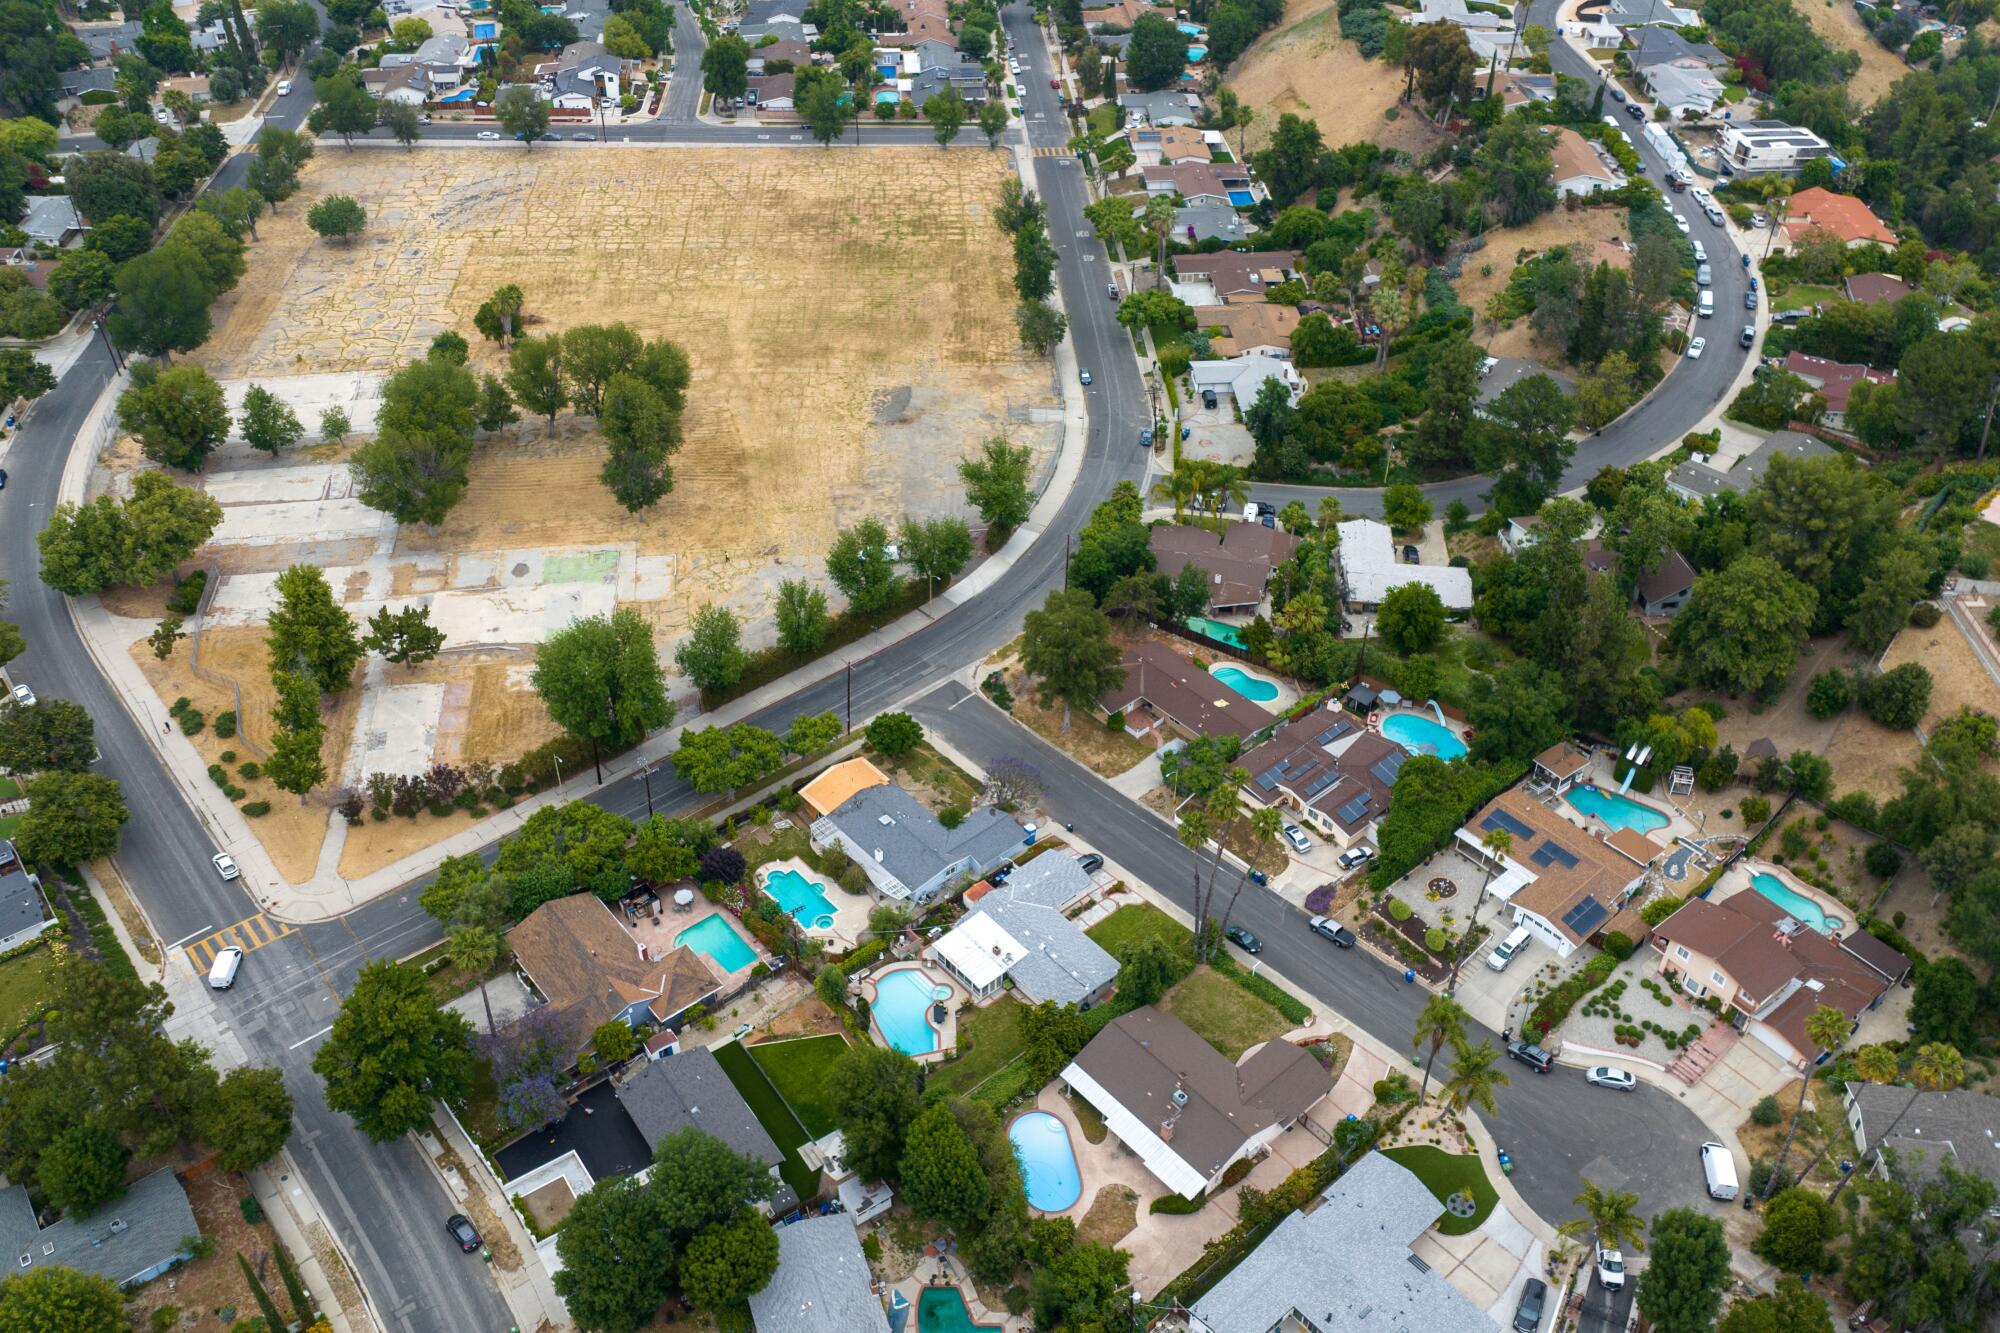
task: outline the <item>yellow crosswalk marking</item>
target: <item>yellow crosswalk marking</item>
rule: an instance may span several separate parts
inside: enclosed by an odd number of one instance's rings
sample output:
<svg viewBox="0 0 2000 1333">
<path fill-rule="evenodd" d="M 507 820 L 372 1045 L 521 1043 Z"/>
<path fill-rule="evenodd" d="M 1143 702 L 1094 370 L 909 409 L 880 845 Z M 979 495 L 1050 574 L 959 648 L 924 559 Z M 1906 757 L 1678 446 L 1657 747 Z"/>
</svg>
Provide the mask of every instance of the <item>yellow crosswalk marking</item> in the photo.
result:
<svg viewBox="0 0 2000 1333">
<path fill-rule="evenodd" d="M 252 952 L 294 932 L 294 928 L 284 923 L 275 921 L 260 913 L 218 930 L 203 938 L 185 946 L 184 952 L 197 971 L 206 973 L 213 964 L 216 955 L 224 948 L 233 947 Z"/>
<path fill-rule="evenodd" d="M 1037 157 L 1052 158 L 1067 158 L 1075 156 L 1067 147 L 1036 147 L 1033 154 Z"/>
</svg>

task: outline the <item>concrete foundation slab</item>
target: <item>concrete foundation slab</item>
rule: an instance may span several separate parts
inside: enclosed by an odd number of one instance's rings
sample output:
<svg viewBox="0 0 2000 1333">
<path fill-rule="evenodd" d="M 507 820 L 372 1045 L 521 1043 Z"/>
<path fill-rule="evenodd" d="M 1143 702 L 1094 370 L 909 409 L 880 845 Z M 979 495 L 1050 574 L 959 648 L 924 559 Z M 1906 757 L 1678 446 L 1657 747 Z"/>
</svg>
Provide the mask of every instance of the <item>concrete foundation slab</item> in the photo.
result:
<svg viewBox="0 0 2000 1333">
<path fill-rule="evenodd" d="M 369 689 L 365 692 L 344 772 L 344 782 L 357 786 L 370 774 L 413 775 L 431 766 L 446 687 L 441 684 L 385 685 L 371 680 Z M 370 676 L 380 670 L 378 663 Z"/>
</svg>

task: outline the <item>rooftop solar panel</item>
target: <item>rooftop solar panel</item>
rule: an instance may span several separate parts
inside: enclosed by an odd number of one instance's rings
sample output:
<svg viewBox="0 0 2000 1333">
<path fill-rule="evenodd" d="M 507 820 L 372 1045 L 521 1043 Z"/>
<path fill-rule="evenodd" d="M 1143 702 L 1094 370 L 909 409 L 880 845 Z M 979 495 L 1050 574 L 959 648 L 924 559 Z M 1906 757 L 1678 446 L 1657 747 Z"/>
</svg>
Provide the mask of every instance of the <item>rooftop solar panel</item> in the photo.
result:
<svg viewBox="0 0 2000 1333">
<path fill-rule="evenodd" d="M 1342 775 L 1336 770 L 1327 770 L 1317 775 L 1304 789 L 1304 798 L 1309 800 L 1342 779 Z"/>
<path fill-rule="evenodd" d="M 1580 938 L 1587 938 L 1610 914 L 1607 908 L 1588 895 L 1563 916 L 1564 923 Z"/>
<path fill-rule="evenodd" d="M 1544 842 L 1533 854 L 1531 858 L 1535 864 L 1546 867 L 1552 864 L 1558 864 L 1566 869 L 1575 867 L 1578 863 L 1577 858 L 1565 848 L 1553 842 Z"/>
<path fill-rule="evenodd" d="M 1314 739 L 1313 744 L 1323 746 L 1355 729 L 1353 725 L 1345 719 L 1340 719 L 1319 733 Z"/>
<path fill-rule="evenodd" d="M 1401 768 L 1409 756 L 1403 751 L 1397 749 L 1394 753 L 1385 756 L 1370 767 L 1370 772 L 1386 786 L 1393 787 Z"/>
<path fill-rule="evenodd" d="M 1517 838 L 1531 839 L 1535 836 L 1533 830 L 1520 820 L 1503 810 L 1494 810 L 1481 823 L 1481 827 L 1488 831 L 1503 829 Z"/>
</svg>

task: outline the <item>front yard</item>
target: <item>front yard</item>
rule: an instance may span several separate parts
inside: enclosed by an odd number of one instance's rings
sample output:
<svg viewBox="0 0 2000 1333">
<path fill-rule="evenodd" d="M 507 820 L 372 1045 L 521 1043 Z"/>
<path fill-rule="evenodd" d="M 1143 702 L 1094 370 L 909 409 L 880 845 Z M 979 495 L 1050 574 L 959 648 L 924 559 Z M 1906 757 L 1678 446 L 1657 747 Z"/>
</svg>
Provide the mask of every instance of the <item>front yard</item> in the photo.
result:
<svg viewBox="0 0 2000 1333">
<path fill-rule="evenodd" d="M 1132 945 L 1148 938 L 1160 938 L 1175 952 L 1184 954 L 1190 946 L 1193 932 L 1151 904 L 1136 904 L 1121 908 L 1085 932 L 1098 944 L 1116 958 Z"/>
<path fill-rule="evenodd" d="M 1443 1205 L 1453 1193 L 1462 1191 L 1470 1194 L 1475 1206 L 1473 1212 L 1464 1218 L 1445 1212 L 1437 1222 L 1437 1229 L 1444 1235 L 1463 1235 L 1475 1230 L 1488 1216 L 1498 1201 L 1498 1194 L 1488 1179 L 1483 1163 L 1475 1156 L 1449 1154 L 1438 1148 L 1426 1145 L 1415 1145 L 1383 1150 L 1385 1156 L 1396 1161 L 1417 1175 Z"/>
<path fill-rule="evenodd" d="M 1273 1007 L 1251 994 L 1230 979 L 1206 966 L 1198 968 L 1162 994 L 1158 1006 L 1182 1021 L 1234 1063 L 1251 1047 L 1270 1040 L 1293 1027 Z"/>
<path fill-rule="evenodd" d="M 53 952 L 45 945 L 0 964 L 0 1050 L 10 1046 L 18 1033 L 38 1021 L 45 1010 L 52 987 L 56 960 Z"/>
<path fill-rule="evenodd" d="M 761 1043 L 748 1048 L 751 1057 L 802 1122 L 808 1134 L 818 1139 L 837 1127 L 828 1095 L 831 1069 L 848 1048 L 846 1039 L 835 1034 Z"/>
<path fill-rule="evenodd" d="M 1114 731 L 1095 713 L 1079 709 L 1070 709 L 1068 730 L 1063 730 L 1063 706 L 1045 709 L 1036 704 L 1034 683 L 1017 667 L 1006 672 L 1006 685 L 1012 696 L 1011 717 L 1101 777 L 1114 777 L 1136 766 L 1153 753 L 1151 744 L 1123 730 Z"/>
</svg>

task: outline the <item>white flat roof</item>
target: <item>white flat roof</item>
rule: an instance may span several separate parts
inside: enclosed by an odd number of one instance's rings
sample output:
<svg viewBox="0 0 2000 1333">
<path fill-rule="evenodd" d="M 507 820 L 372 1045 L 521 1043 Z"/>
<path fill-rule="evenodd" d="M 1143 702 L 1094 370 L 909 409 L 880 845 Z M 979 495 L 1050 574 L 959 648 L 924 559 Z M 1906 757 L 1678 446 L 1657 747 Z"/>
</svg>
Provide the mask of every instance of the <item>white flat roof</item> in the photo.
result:
<svg viewBox="0 0 2000 1333">
<path fill-rule="evenodd" d="M 1469 610 L 1474 602 L 1470 571 L 1464 568 L 1406 564 L 1398 561 L 1392 532 L 1385 524 L 1369 519 L 1356 519 L 1338 524 L 1339 543 L 1338 551 L 1350 601 L 1377 606 L 1393 588 L 1413 583 L 1427 584 L 1435 591 L 1447 609 L 1458 611 Z"/>
<path fill-rule="evenodd" d="M 995 983 L 1026 955 L 1027 950 L 988 914 L 975 912 L 934 945 L 936 954 L 974 988 L 982 989 Z"/>
</svg>

